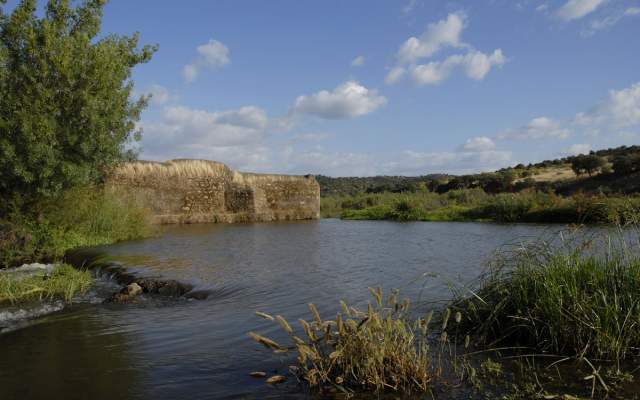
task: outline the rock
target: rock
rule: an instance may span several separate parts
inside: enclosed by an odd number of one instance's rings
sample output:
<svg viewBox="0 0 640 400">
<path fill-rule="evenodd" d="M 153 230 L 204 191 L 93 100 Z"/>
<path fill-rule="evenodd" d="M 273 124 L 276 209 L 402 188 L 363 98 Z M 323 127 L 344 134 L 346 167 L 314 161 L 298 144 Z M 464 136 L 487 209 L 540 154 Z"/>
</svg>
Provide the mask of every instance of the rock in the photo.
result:
<svg viewBox="0 0 640 400">
<path fill-rule="evenodd" d="M 109 298 L 104 301 L 104 303 L 130 304 L 133 304 L 138 302 L 138 300 L 137 296 L 131 296 L 127 294 L 123 293 L 115 293 Z"/>
<path fill-rule="evenodd" d="M 130 284 L 122 291 L 126 291 L 126 294 L 130 296 L 136 296 L 142 293 L 143 291 L 142 287 L 137 284 L 137 283 L 134 282 Z"/>
<path fill-rule="evenodd" d="M 274 375 L 266 380 L 266 383 L 274 385 L 277 384 L 282 383 L 286 381 L 286 377 L 281 375 Z"/>
<path fill-rule="evenodd" d="M 266 373 L 261 371 L 254 371 L 256 372 L 251 372 L 250 375 L 251 376 L 255 378 L 262 378 L 266 377 Z"/>
</svg>

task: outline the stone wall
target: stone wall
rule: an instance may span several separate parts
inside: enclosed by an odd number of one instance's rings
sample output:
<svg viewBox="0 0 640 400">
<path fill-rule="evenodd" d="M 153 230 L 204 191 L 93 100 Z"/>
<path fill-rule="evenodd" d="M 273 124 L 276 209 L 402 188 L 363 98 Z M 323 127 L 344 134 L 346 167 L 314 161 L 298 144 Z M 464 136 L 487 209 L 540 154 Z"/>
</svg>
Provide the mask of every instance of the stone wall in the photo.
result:
<svg viewBox="0 0 640 400">
<path fill-rule="evenodd" d="M 273 175 L 235 172 L 222 163 L 202 160 L 173 160 L 164 163 L 144 162 L 127 163 L 116 170 L 107 181 L 107 187 L 116 188 L 133 196 L 151 211 L 157 223 L 237 222 L 292 220 L 318 219 L 320 215 L 320 198 L 319 185 L 313 176 Z"/>
</svg>

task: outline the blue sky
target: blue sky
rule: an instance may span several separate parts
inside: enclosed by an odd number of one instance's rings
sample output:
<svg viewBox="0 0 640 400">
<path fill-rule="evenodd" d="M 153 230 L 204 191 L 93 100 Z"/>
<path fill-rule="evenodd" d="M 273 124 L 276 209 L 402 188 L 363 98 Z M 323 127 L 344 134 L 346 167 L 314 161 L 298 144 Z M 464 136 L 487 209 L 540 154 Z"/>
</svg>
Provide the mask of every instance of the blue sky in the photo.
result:
<svg viewBox="0 0 640 400">
<path fill-rule="evenodd" d="M 143 129 L 142 159 L 201 158 L 219 160 L 241 170 L 286 173 L 320 173 L 335 176 L 390 174 L 418 175 L 435 172 L 463 173 L 493 169 L 597 149 L 640 142 L 640 0 L 491 0 L 447 1 L 413 0 L 311 1 L 185 0 L 181 2 L 141 0 L 110 0 L 105 9 L 103 31 L 129 34 L 139 30 L 142 43 L 159 44 L 159 51 L 150 63 L 136 68 L 134 75 L 137 93 L 151 93 L 155 96 L 139 122 Z"/>
</svg>

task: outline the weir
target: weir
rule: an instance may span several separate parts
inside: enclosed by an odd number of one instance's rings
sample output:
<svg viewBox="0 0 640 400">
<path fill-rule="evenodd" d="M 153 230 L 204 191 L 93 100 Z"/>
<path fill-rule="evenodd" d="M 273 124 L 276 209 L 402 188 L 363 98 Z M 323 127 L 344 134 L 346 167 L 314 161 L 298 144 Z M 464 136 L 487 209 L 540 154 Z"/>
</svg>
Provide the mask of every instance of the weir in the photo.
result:
<svg viewBox="0 0 640 400">
<path fill-rule="evenodd" d="M 169 160 L 165 163 L 138 161 L 124 164 L 113 171 L 106 183 L 107 187 L 131 196 L 151 211 L 154 221 L 163 224 L 213 222 L 223 223 L 318 219 L 320 215 L 320 186 L 312 175 L 302 176 L 247 173 L 235 171 L 222 163 L 205 160 L 183 160 Z"/>
</svg>

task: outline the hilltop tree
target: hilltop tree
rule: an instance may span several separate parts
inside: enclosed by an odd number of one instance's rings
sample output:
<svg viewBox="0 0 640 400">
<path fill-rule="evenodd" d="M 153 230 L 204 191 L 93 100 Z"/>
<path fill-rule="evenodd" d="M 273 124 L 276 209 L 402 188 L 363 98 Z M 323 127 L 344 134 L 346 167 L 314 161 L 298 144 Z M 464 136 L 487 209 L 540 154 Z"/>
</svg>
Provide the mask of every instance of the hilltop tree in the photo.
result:
<svg viewBox="0 0 640 400">
<path fill-rule="evenodd" d="M 146 97 L 132 100 L 131 70 L 135 66 L 149 61 L 156 49 L 153 45 L 138 48 L 138 33 L 131 36 L 110 35 L 98 38 L 105 0 L 87 0 L 73 7 L 68 0 L 48 0 L 42 18 L 36 15 L 36 0 L 22 0 L 9 15 L 2 9 L 7 0 L 0 0 L 0 202 L 19 197 L 28 200 L 54 195 L 69 187 L 100 181 L 105 170 L 127 156 L 127 145 L 140 137 L 135 124 L 147 102 Z"/>
<path fill-rule="evenodd" d="M 621 155 L 617 156 L 613 159 L 612 166 L 615 173 L 619 175 L 623 175 L 630 174 L 639 170 L 640 170 L 640 153 L 631 153 L 633 154 Z"/>
<path fill-rule="evenodd" d="M 590 176 L 602 168 L 607 164 L 605 159 L 594 154 L 590 154 L 588 155 L 580 155 L 573 157 L 570 161 L 572 170 L 578 175 L 586 173 Z"/>
</svg>

